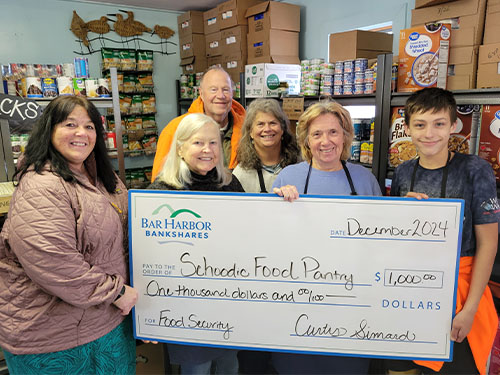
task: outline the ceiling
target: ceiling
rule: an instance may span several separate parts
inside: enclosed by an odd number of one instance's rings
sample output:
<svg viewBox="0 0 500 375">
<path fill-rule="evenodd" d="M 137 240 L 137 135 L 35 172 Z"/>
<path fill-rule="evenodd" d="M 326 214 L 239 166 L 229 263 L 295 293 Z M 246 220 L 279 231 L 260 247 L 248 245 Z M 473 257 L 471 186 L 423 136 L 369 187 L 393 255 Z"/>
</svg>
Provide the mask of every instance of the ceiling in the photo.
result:
<svg viewBox="0 0 500 375">
<path fill-rule="evenodd" d="M 80 0 L 80 2 L 106 4 L 116 4 L 125 7 L 136 7 L 156 9 L 175 11 L 183 12 L 189 10 L 199 10 L 204 11 L 210 9 L 227 0 L 103 0 L 99 1 L 93 0 Z"/>
</svg>

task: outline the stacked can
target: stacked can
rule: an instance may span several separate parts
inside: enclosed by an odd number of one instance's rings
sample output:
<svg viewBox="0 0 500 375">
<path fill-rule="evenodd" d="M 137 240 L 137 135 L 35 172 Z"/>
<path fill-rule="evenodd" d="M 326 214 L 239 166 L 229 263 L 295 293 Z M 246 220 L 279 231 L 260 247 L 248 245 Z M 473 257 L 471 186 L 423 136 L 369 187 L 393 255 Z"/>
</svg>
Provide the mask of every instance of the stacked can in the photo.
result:
<svg viewBox="0 0 500 375">
<path fill-rule="evenodd" d="M 322 59 L 313 59 L 309 60 L 304 60 L 301 62 L 302 78 L 302 94 L 305 96 L 318 96 L 320 87 L 321 75 L 321 65 L 325 61 Z"/>
<path fill-rule="evenodd" d="M 374 70 L 372 69 L 366 69 L 364 73 L 364 80 L 365 84 L 364 93 L 367 94 L 373 94 L 374 90 L 374 75 L 375 77 Z"/>
<path fill-rule="evenodd" d="M 180 95 L 181 99 L 189 99 L 191 96 L 191 90 L 189 86 L 188 85 L 188 81 L 189 79 L 187 74 L 183 74 L 180 78 Z"/>
<path fill-rule="evenodd" d="M 310 60 L 301 60 L 301 78 L 300 91 L 300 95 L 304 95 L 305 85 L 305 74 L 309 72 L 310 70 L 311 63 Z"/>
<path fill-rule="evenodd" d="M 364 58 L 359 58 L 361 59 L 356 59 L 354 63 L 355 65 L 355 75 L 357 75 L 356 82 L 355 80 L 354 94 L 358 95 L 360 94 L 364 94 L 365 88 L 365 72 L 368 66 L 368 59 Z"/>
<path fill-rule="evenodd" d="M 183 99 L 190 99 L 196 96 L 198 91 L 198 86 L 195 86 L 196 79 L 196 75 L 194 74 L 183 74 L 180 78 L 180 97 Z"/>
<path fill-rule="evenodd" d="M 320 95 L 329 96 L 331 96 L 333 92 L 332 92 L 334 77 L 334 64 L 328 63 L 324 63 L 320 65 L 322 66 L 321 73 Z"/>
<path fill-rule="evenodd" d="M 334 63 L 334 78 L 333 95 L 342 95 L 343 93 L 343 80 L 344 66 L 343 61 L 338 61 Z"/>
</svg>

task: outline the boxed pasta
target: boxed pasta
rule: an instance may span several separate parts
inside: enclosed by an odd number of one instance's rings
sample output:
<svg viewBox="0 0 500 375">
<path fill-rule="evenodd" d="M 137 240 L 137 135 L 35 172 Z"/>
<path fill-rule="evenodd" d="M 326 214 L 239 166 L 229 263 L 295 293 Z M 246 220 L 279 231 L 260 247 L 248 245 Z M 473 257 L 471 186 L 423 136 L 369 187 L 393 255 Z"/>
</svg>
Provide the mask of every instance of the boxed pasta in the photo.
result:
<svg viewBox="0 0 500 375">
<path fill-rule="evenodd" d="M 481 118 L 481 127 L 479 139 L 478 155 L 490 163 L 493 169 L 497 181 L 497 185 L 500 184 L 500 163 L 499 159 L 500 155 L 500 105 L 484 105 L 483 108 Z"/>
<path fill-rule="evenodd" d="M 400 30 L 398 75 L 397 86 L 399 92 L 412 92 L 427 87 L 437 87 L 446 88 L 447 74 L 449 55 L 449 49 L 451 33 L 449 24 L 439 23 L 435 23 Z"/>
</svg>

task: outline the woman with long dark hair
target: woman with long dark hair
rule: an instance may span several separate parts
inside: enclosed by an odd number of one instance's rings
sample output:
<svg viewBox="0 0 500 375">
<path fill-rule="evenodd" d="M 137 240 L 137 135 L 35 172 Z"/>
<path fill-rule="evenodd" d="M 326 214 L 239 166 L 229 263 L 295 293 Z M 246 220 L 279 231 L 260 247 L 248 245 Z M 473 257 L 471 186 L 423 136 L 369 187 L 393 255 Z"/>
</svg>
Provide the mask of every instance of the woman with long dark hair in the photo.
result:
<svg viewBox="0 0 500 375">
<path fill-rule="evenodd" d="M 0 345 L 4 350 L 10 374 L 109 373 L 135 374 L 135 345 L 129 320 L 124 320 L 136 301 L 138 292 L 128 285 L 127 232 L 127 193 L 125 187 L 114 172 L 107 155 L 100 113 L 92 103 L 81 97 L 61 96 L 50 102 L 35 126 L 14 177 L 17 185 L 13 195 L 7 219 L 0 235 Z"/>
</svg>

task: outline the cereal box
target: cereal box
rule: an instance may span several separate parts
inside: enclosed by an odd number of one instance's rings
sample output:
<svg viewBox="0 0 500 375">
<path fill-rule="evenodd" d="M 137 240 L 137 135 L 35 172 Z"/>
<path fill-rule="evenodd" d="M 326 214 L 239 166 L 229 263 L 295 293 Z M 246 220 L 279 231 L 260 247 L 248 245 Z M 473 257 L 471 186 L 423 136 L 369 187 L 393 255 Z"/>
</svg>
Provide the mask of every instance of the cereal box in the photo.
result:
<svg viewBox="0 0 500 375">
<path fill-rule="evenodd" d="M 483 108 L 481 118 L 481 127 L 479 139 L 478 155 L 489 162 L 492 166 L 498 185 L 500 184 L 500 164 L 499 160 L 500 144 L 500 105 L 484 105 Z"/>
<path fill-rule="evenodd" d="M 399 92 L 412 92 L 427 87 L 437 87 L 446 88 L 447 73 L 450 38 L 451 34 L 450 29 L 450 24 L 435 23 L 418 26 L 400 31 L 399 52 L 399 64 L 398 71 L 397 88 Z"/>
<path fill-rule="evenodd" d="M 388 160 L 389 166 L 394 168 L 408 160 L 414 159 L 417 155 L 417 151 L 415 146 L 412 142 L 411 137 L 406 133 L 404 115 L 404 107 L 394 107 L 390 110 L 392 111 L 391 120 L 391 128 L 389 134 L 389 151 Z"/>
<path fill-rule="evenodd" d="M 452 133 L 448 142 L 450 151 L 463 153 L 466 154 L 476 154 L 476 149 L 477 139 L 481 113 L 481 105 L 457 105 L 457 126 L 454 133 Z"/>
</svg>

